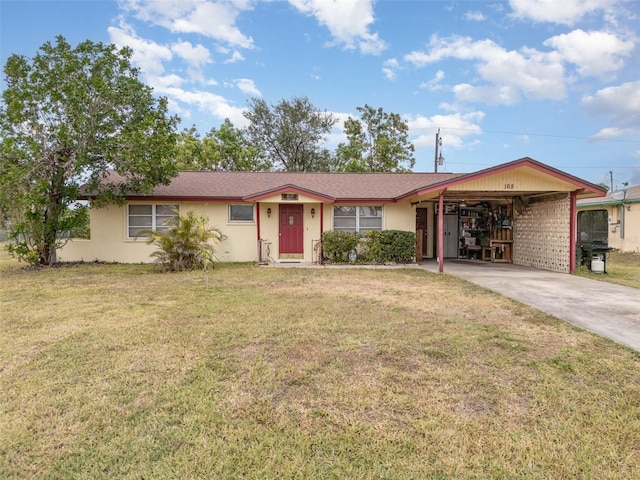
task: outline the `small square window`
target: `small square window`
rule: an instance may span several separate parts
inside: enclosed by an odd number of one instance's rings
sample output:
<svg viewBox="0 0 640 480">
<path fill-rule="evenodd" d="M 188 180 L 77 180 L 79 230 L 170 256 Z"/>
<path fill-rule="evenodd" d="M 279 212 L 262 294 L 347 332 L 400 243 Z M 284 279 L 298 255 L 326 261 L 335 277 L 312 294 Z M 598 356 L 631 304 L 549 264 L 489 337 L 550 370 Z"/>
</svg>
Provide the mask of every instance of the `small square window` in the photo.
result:
<svg viewBox="0 0 640 480">
<path fill-rule="evenodd" d="M 245 204 L 241 204 L 237 205 L 229 205 L 229 222 L 254 222 L 254 208 L 252 204 L 247 205 Z"/>
</svg>

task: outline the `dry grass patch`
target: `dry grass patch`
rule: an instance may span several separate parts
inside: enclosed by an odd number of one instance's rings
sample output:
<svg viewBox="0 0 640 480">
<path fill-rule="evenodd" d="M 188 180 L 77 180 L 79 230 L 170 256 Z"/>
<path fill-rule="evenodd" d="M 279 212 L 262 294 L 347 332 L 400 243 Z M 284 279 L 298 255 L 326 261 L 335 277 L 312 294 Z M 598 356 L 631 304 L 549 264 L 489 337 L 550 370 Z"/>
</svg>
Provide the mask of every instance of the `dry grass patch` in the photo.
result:
<svg viewBox="0 0 640 480">
<path fill-rule="evenodd" d="M 210 273 L 208 289 L 202 273 L 159 274 L 152 266 L 82 265 L 32 271 L 4 263 L 1 280 L 2 302 L 0 374 L 0 478 L 538 478 L 640 478 L 640 357 L 631 351 L 464 281 L 415 269 L 281 269 L 225 264 Z"/>
<path fill-rule="evenodd" d="M 581 276 L 640 289 L 640 253 L 630 252 L 613 252 L 608 256 L 606 266 L 607 270 L 607 274 L 595 274 L 590 272 L 586 266 L 579 268 L 576 273 Z"/>
</svg>

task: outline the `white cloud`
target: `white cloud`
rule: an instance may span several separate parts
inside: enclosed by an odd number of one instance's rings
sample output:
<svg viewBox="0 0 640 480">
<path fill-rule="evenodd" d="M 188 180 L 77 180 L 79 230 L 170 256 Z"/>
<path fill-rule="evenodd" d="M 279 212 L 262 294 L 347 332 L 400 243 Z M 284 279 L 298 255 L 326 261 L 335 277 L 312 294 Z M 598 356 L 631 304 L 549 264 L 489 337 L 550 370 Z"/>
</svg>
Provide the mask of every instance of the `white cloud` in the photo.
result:
<svg viewBox="0 0 640 480">
<path fill-rule="evenodd" d="M 621 115 L 625 116 L 632 115 L 640 115 L 640 81 L 628 82 L 618 86 L 604 88 L 600 90 L 594 95 L 583 97 L 582 104 L 590 114 L 596 114 Z"/>
<path fill-rule="evenodd" d="M 160 74 L 164 72 L 164 67 L 163 62 L 172 60 L 173 55 L 171 49 L 164 45 L 161 45 L 153 41 L 140 38 L 130 26 L 125 23 L 121 23 L 120 27 L 109 27 L 108 32 L 112 43 L 119 47 L 127 46 L 133 49 L 132 63 L 141 69 L 143 73 L 149 75 Z"/>
<path fill-rule="evenodd" d="M 443 86 L 441 85 L 441 81 L 445 78 L 445 74 L 442 70 L 438 70 L 432 79 L 426 82 L 422 82 L 420 85 L 420 88 L 425 88 L 431 91 L 435 91 L 442 90 Z"/>
<path fill-rule="evenodd" d="M 379 54 L 387 48 L 386 42 L 379 38 L 378 33 L 371 33 L 368 28 L 374 21 L 373 0 L 289 0 L 290 4 L 303 14 L 314 16 L 320 24 L 328 28 L 336 44 L 341 45 L 348 49 L 359 49 L 362 54 Z"/>
<path fill-rule="evenodd" d="M 628 82 L 618 86 L 608 87 L 600 90 L 593 95 L 584 97 L 581 104 L 586 111 L 592 115 L 599 115 L 611 117 L 611 126 L 602 130 L 595 135 L 596 138 L 606 138 L 617 137 L 627 135 L 632 135 L 636 136 L 640 135 L 640 81 Z"/>
<path fill-rule="evenodd" d="M 262 96 L 261 92 L 257 88 L 253 80 L 244 78 L 235 80 L 236 86 L 244 93 L 251 96 L 258 97 Z"/>
<path fill-rule="evenodd" d="M 465 13 L 464 18 L 469 21 L 475 21 L 480 22 L 485 20 L 485 16 L 480 12 L 474 11 L 476 12 L 469 11 Z"/>
<path fill-rule="evenodd" d="M 463 60 L 472 60 L 477 62 L 477 70 L 481 77 L 488 85 L 461 84 L 453 88 L 459 101 L 482 101 L 492 104 L 516 104 L 522 95 L 532 99 L 563 99 L 566 93 L 565 87 L 564 70 L 558 54 L 554 52 L 547 53 L 525 47 L 519 51 L 507 50 L 488 39 L 475 41 L 468 37 L 440 38 L 434 35 L 429 42 L 428 52 L 414 51 L 404 56 L 405 60 L 418 67 L 438 62 L 448 58 Z"/>
<path fill-rule="evenodd" d="M 240 62 L 245 60 L 245 58 L 239 51 L 235 50 L 234 50 L 231 55 L 231 56 L 226 59 L 223 63 L 227 64 Z"/>
<path fill-rule="evenodd" d="M 563 59 L 576 65 L 579 73 L 583 76 L 605 77 L 609 74 L 621 70 L 624 65 L 623 57 L 629 56 L 634 48 L 634 42 L 624 40 L 610 33 L 599 31 L 588 32 L 578 29 L 569 33 L 553 37 L 545 41 L 543 45 L 555 48 Z"/>
<path fill-rule="evenodd" d="M 606 12 L 611 11 L 620 0 L 509 0 L 509 4 L 513 11 L 513 16 L 523 20 L 531 20 L 535 22 L 547 22 L 559 24 L 573 25 L 587 15 L 599 11 Z"/>
<path fill-rule="evenodd" d="M 175 87 L 171 87 L 163 89 L 158 89 L 158 92 L 171 98 L 173 102 L 177 102 L 198 108 L 200 110 L 208 113 L 221 120 L 228 118 L 236 127 L 240 128 L 246 125 L 247 121 L 243 114 L 244 108 L 239 108 L 232 105 L 224 97 L 206 91 L 194 90 L 190 91 Z"/>
<path fill-rule="evenodd" d="M 150 86 L 155 90 L 162 90 L 171 87 L 180 87 L 184 82 L 183 78 L 175 74 L 172 74 L 163 76 L 153 75 L 146 75 L 146 83 Z"/>
<path fill-rule="evenodd" d="M 182 41 L 183 42 L 178 42 L 171 45 L 171 50 L 177 55 L 185 60 L 190 65 L 197 68 L 212 62 L 211 56 L 209 50 L 200 44 L 193 46 L 190 42 Z"/>
<path fill-rule="evenodd" d="M 444 146 L 456 149 L 461 149 L 466 147 L 470 144 L 465 141 L 466 137 L 478 135 L 482 133 L 479 123 L 484 119 L 485 113 L 480 111 L 465 113 L 455 113 L 447 115 L 436 115 L 429 117 L 425 117 L 420 115 L 407 117 L 410 133 L 410 135 L 416 135 L 412 141 L 417 150 L 434 148 L 435 134 L 438 128 L 440 128 Z"/>
<path fill-rule="evenodd" d="M 248 1 L 241 1 L 231 2 L 204 0 L 185 0 L 177 1 L 155 0 L 121 0 L 119 6 L 123 10 L 131 12 L 139 19 L 166 28 L 174 33 L 193 33 L 203 35 L 236 47 L 248 49 L 253 48 L 253 39 L 243 34 L 235 24 L 240 11 L 251 9 L 254 2 Z"/>
<path fill-rule="evenodd" d="M 508 106 L 517 104 L 521 100 L 520 89 L 510 85 L 495 86 L 497 85 L 481 86 L 475 86 L 468 84 L 459 84 L 453 87 L 457 102 L 482 102 L 491 105 L 506 105 Z"/>
<path fill-rule="evenodd" d="M 397 71 L 401 69 L 400 65 L 397 59 L 392 58 L 385 61 L 383 65 L 382 71 L 385 77 L 389 80 L 395 80 L 397 76 Z"/>
<path fill-rule="evenodd" d="M 606 140 L 615 138 L 627 135 L 633 132 L 629 129 L 623 129 L 616 127 L 607 127 L 602 129 L 592 136 L 592 140 Z"/>
</svg>

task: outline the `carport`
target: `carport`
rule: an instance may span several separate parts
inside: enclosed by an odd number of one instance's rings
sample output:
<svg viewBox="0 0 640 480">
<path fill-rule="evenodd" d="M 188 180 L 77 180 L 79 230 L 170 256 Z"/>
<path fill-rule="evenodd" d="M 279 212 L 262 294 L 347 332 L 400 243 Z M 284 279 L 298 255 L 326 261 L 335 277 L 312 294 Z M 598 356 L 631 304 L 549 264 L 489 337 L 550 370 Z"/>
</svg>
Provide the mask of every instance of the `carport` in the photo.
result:
<svg viewBox="0 0 640 480">
<path fill-rule="evenodd" d="M 502 262 L 565 273 L 573 272 L 576 267 L 576 203 L 578 199 L 604 196 L 607 192 L 600 187 L 526 157 L 500 166 L 460 176 L 413 191 L 405 196 L 417 210 L 417 218 L 424 214 L 426 231 L 434 232 L 433 236 L 426 235 L 421 240 L 428 243 L 421 249 L 431 258 L 437 258 L 440 272 L 444 272 L 446 259 L 459 257 L 468 252 L 473 252 L 486 261 Z"/>
</svg>

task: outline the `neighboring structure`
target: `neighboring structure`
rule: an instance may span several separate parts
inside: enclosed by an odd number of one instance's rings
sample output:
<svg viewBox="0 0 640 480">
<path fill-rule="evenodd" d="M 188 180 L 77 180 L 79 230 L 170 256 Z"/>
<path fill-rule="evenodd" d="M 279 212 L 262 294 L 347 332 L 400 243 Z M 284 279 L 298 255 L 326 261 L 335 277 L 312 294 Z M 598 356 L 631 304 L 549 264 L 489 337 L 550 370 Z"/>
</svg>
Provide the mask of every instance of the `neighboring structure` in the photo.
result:
<svg viewBox="0 0 640 480">
<path fill-rule="evenodd" d="M 627 252 L 640 252 L 640 185 L 638 185 L 607 193 L 606 197 L 579 200 L 577 204 L 578 212 L 578 242 L 598 242 L 605 243 L 612 248 Z"/>
<path fill-rule="evenodd" d="M 154 248 L 135 235 L 143 229 L 160 227 L 175 209 L 205 214 L 210 218 L 211 225 L 221 229 L 227 238 L 218 246 L 217 256 L 220 261 L 261 261 L 268 257 L 280 262 L 320 262 L 320 241 L 322 232 L 330 230 L 357 231 L 396 229 L 417 232 L 416 259 L 440 257 L 441 272 L 446 258 L 471 257 L 488 261 L 502 261 L 567 273 L 575 269 L 576 199 L 603 196 L 606 192 L 602 188 L 528 158 L 522 159 L 470 174 L 438 173 L 343 173 L 241 172 L 182 172 L 167 186 L 158 186 L 151 195 L 129 195 L 124 206 L 113 205 L 91 211 L 91 240 L 71 240 L 58 254 L 60 261 L 97 260 L 123 262 L 149 262 Z"/>
</svg>

